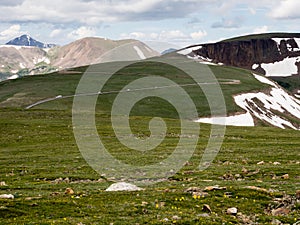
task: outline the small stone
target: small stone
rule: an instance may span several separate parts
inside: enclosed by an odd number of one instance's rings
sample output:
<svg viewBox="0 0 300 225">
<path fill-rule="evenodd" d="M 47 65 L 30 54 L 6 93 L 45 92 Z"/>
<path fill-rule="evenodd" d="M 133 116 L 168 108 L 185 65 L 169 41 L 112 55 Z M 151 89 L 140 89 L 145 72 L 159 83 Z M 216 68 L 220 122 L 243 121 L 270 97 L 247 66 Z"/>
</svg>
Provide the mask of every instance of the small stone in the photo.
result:
<svg viewBox="0 0 300 225">
<path fill-rule="evenodd" d="M 2 194 L 1 196 L 0 194 L 0 199 L 14 199 L 14 195 L 10 194 Z"/>
<path fill-rule="evenodd" d="M 204 203 L 202 210 L 204 212 L 212 213 L 212 211 L 209 205 L 205 204 Z"/>
<path fill-rule="evenodd" d="M 69 188 L 66 188 L 65 193 L 66 194 L 73 195 L 75 193 L 73 189 Z"/>
<path fill-rule="evenodd" d="M 283 179 L 289 179 L 289 174 L 285 174 L 280 177 Z"/>
<path fill-rule="evenodd" d="M 144 201 L 140 204 L 143 206 L 145 206 L 149 204 L 149 203 Z"/>
<path fill-rule="evenodd" d="M 209 186 L 204 189 L 206 191 L 223 190 L 226 190 L 226 187 L 221 187 L 217 185 L 215 186 Z"/>
<path fill-rule="evenodd" d="M 233 207 L 232 208 L 228 208 L 227 210 L 227 214 L 232 215 L 236 215 L 238 211 L 237 208 Z"/>
<path fill-rule="evenodd" d="M 244 174 L 248 174 L 249 172 L 244 166 L 242 169 L 242 173 Z"/>
<path fill-rule="evenodd" d="M 281 165 L 281 163 L 279 162 L 273 162 L 273 165 Z"/>
<path fill-rule="evenodd" d="M 201 192 L 201 189 L 198 187 L 190 187 L 186 189 L 185 192 L 192 193 L 197 192 Z"/>
<path fill-rule="evenodd" d="M 201 217 L 209 217 L 211 216 L 207 213 L 202 213 L 204 214 L 199 214 L 196 216 Z"/>
<path fill-rule="evenodd" d="M 296 199 L 300 200 L 300 190 L 297 190 L 296 193 Z"/>
<path fill-rule="evenodd" d="M 205 192 L 199 191 L 201 192 L 194 192 L 192 193 L 193 197 L 202 197 L 203 198 L 208 196 L 210 195 L 206 192 Z"/>
<path fill-rule="evenodd" d="M 180 217 L 176 215 L 175 214 L 172 218 L 172 220 L 180 220 L 182 218 Z"/>
<path fill-rule="evenodd" d="M 262 165 L 266 163 L 263 161 L 261 161 L 256 164 L 258 165 Z"/>
<path fill-rule="evenodd" d="M 3 181 L 1 181 L 0 184 L 0 186 L 7 186 L 5 182 Z"/>
<path fill-rule="evenodd" d="M 280 220 L 276 219 L 272 219 L 271 224 L 274 225 L 282 225 L 282 222 Z"/>
<path fill-rule="evenodd" d="M 284 215 L 288 215 L 290 212 L 290 210 L 286 208 L 280 208 L 272 210 L 271 214 L 274 216 Z"/>
</svg>

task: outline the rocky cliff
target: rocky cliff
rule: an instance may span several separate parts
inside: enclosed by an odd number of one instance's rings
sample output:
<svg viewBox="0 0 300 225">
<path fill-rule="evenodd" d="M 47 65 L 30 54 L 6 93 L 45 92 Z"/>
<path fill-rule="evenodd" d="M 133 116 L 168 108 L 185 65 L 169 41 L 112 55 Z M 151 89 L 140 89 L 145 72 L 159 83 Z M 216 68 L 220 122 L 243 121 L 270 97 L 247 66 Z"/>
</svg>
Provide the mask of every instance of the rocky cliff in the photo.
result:
<svg viewBox="0 0 300 225">
<path fill-rule="evenodd" d="M 300 34 L 263 34 L 261 35 L 254 35 L 231 39 L 211 44 L 207 44 L 199 45 L 199 48 L 193 48 L 192 54 L 197 57 L 206 59 L 215 63 L 222 63 L 226 65 L 234 66 L 253 70 L 269 76 L 286 76 L 294 74 L 300 74 Z"/>
</svg>

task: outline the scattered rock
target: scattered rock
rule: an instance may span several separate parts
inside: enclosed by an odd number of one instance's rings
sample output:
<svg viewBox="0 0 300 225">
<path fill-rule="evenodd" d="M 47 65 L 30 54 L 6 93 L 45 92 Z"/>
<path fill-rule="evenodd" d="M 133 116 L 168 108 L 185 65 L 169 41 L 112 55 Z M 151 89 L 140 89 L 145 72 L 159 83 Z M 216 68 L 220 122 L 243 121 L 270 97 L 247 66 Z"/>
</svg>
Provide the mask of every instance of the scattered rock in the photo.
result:
<svg viewBox="0 0 300 225">
<path fill-rule="evenodd" d="M 210 195 L 206 192 L 205 192 L 199 191 L 201 192 L 194 192 L 192 193 L 193 197 L 202 197 L 203 198 L 208 196 Z"/>
<path fill-rule="evenodd" d="M 140 204 L 143 206 L 145 206 L 149 204 L 149 203 L 144 201 Z"/>
<path fill-rule="evenodd" d="M 235 180 L 235 179 L 234 175 L 230 173 L 227 173 L 223 175 L 222 178 L 222 179 L 227 180 Z"/>
<path fill-rule="evenodd" d="M 202 213 L 204 214 L 199 214 L 196 216 L 201 217 L 209 217 L 211 216 L 207 213 Z"/>
<path fill-rule="evenodd" d="M 36 196 L 38 197 L 27 197 L 24 199 L 28 201 L 35 200 L 43 198 L 40 196 Z"/>
<path fill-rule="evenodd" d="M 143 190 L 142 188 L 138 187 L 135 185 L 129 183 L 123 182 L 118 182 L 113 184 L 104 191 L 139 191 Z"/>
<path fill-rule="evenodd" d="M 204 189 L 206 191 L 223 190 L 226 190 L 226 187 L 221 187 L 218 185 L 214 185 L 216 186 L 209 186 Z"/>
<path fill-rule="evenodd" d="M 273 165 L 281 165 L 281 163 L 279 162 L 273 162 Z"/>
<path fill-rule="evenodd" d="M 187 188 L 184 192 L 192 193 L 197 192 L 201 192 L 201 188 L 197 187 L 191 187 Z"/>
<path fill-rule="evenodd" d="M 172 218 L 172 220 L 180 220 L 182 218 L 180 217 L 176 215 L 175 214 Z"/>
<path fill-rule="evenodd" d="M 271 211 L 271 214 L 274 216 L 284 215 L 288 215 L 290 213 L 290 209 L 284 208 L 277 208 L 279 209 L 275 209 Z"/>
<path fill-rule="evenodd" d="M 242 173 L 244 174 L 248 174 L 249 171 L 244 167 L 242 169 Z"/>
<path fill-rule="evenodd" d="M 7 186 L 5 182 L 3 181 L 1 181 L 0 184 L 0 186 Z"/>
<path fill-rule="evenodd" d="M 204 203 L 202 210 L 204 212 L 212 213 L 212 211 L 209 205 L 205 204 Z"/>
<path fill-rule="evenodd" d="M 272 225 L 282 225 L 282 222 L 280 220 L 276 219 L 273 218 L 271 222 Z"/>
<path fill-rule="evenodd" d="M 232 208 L 228 208 L 227 210 L 227 214 L 232 215 L 237 215 L 238 210 L 236 209 L 238 208 L 233 207 Z"/>
<path fill-rule="evenodd" d="M 73 195 L 75 193 L 73 189 L 69 188 L 66 188 L 65 193 L 66 194 Z"/>
<path fill-rule="evenodd" d="M 2 194 L 1 196 L 0 194 L 0 199 L 14 199 L 14 195 L 10 194 Z"/>
<path fill-rule="evenodd" d="M 256 164 L 258 165 L 262 165 L 266 163 L 263 161 L 261 161 Z"/>
<path fill-rule="evenodd" d="M 255 186 L 246 186 L 245 188 L 257 191 L 269 193 L 270 191 L 264 188 L 257 187 Z"/>
<path fill-rule="evenodd" d="M 283 179 L 289 179 L 289 174 L 285 174 L 280 177 Z"/>
</svg>

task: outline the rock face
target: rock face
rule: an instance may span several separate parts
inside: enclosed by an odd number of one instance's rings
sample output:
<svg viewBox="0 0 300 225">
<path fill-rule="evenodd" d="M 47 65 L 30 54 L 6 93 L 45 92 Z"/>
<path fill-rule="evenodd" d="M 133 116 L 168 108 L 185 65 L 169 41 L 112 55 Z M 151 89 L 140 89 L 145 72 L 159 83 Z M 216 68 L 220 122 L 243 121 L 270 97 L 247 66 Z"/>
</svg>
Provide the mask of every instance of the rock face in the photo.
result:
<svg viewBox="0 0 300 225">
<path fill-rule="evenodd" d="M 265 74 L 268 72 L 267 69 L 262 67 L 262 64 L 272 64 L 283 61 L 288 58 L 296 58 L 294 63 L 296 73 L 300 75 L 300 34 L 273 34 L 265 35 L 260 35 L 242 37 L 210 44 L 203 44 L 197 49 L 192 51 L 194 54 L 200 57 L 211 59 L 213 63 L 222 63 L 226 65 L 239 67 L 247 69 L 251 69 L 257 72 Z"/>
</svg>

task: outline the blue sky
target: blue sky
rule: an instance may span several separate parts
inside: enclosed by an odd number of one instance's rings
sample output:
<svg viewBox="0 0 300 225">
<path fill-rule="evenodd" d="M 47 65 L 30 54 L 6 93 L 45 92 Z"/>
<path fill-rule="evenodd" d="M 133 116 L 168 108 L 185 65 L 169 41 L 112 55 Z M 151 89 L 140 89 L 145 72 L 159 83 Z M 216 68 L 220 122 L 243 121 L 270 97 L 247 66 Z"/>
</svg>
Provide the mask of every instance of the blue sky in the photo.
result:
<svg viewBox="0 0 300 225">
<path fill-rule="evenodd" d="M 9 40 L 24 33 L 28 34 L 40 41 L 62 45 L 87 36 L 96 36 L 114 39 L 134 38 L 146 42 L 167 43 L 181 47 L 192 44 L 218 41 L 230 37 L 254 33 L 269 32 L 300 32 L 300 0 L 228 0 L 224 1 L 214 0 L 101 0 L 53 0 L 49 1 L 43 0 L 39 1 L 33 0 L 0 0 L 0 44 L 3 44 Z"/>
</svg>

